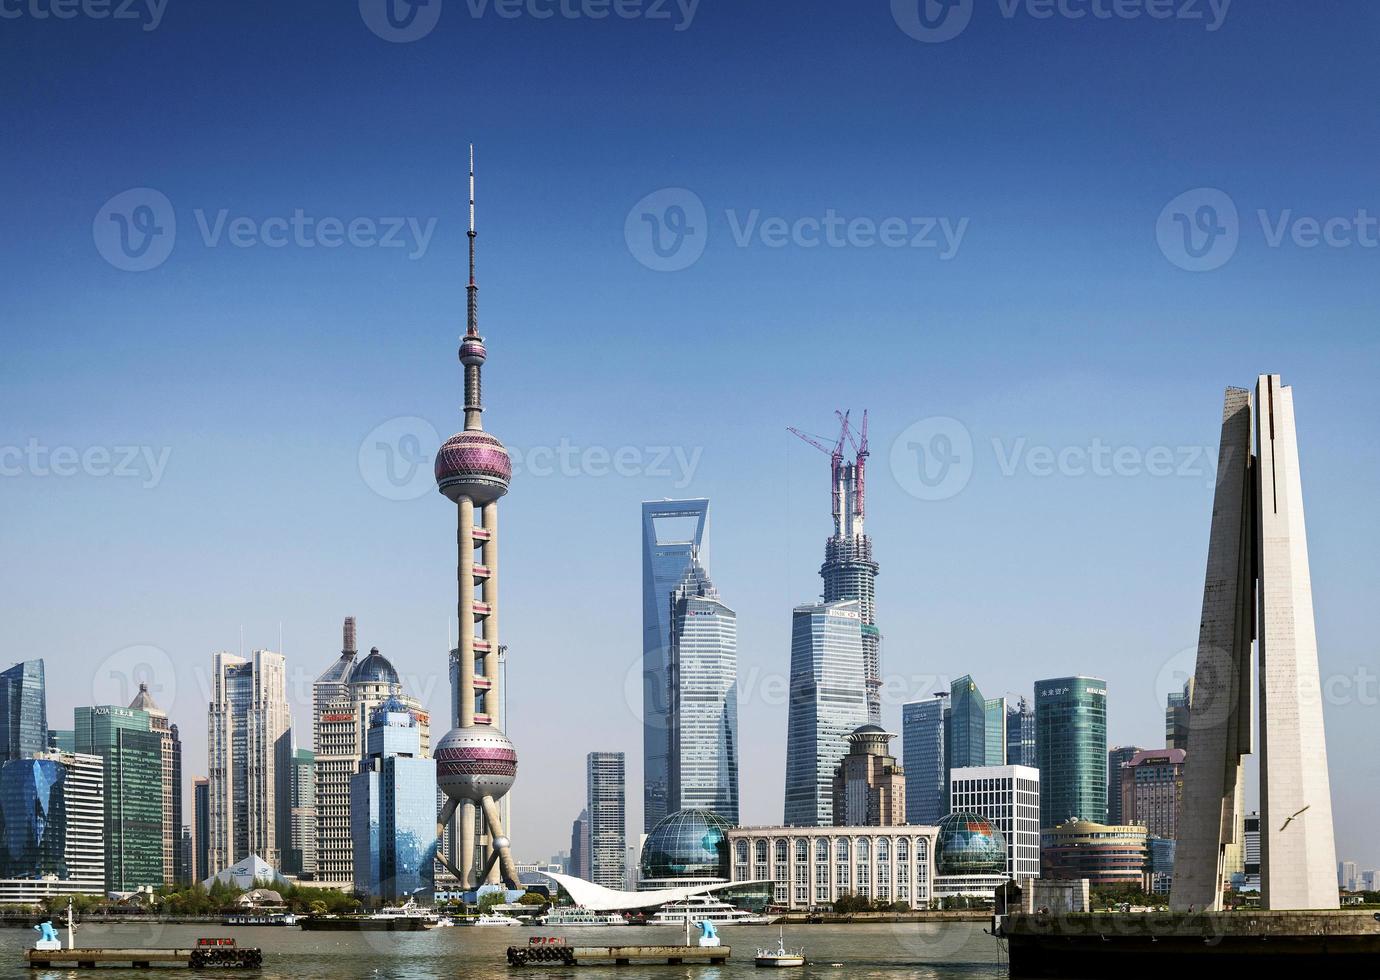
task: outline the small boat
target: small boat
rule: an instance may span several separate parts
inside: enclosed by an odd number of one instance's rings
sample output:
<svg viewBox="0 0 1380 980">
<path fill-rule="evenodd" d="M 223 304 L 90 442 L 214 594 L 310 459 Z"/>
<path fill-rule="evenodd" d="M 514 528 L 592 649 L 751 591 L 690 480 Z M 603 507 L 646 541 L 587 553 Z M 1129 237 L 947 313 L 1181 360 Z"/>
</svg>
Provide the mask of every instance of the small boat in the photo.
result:
<svg viewBox="0 0 1380 980">
<path fill-rule="evenodd" d="M 769 968 L 799 967 L 806 965 L 806 959 L 803 947 L 793 950 L 787 949 L 784 944 L 784 932 L 780 935 L 777 949 L 757 947 L 754 959 L 755 966 Z"/>
<path fill-rule="evenodd" d="M 516 919 L 508 916 L 485 913 L 470 921 L 473 926 L 518 926 L 522 924 Z"/>
</svg>

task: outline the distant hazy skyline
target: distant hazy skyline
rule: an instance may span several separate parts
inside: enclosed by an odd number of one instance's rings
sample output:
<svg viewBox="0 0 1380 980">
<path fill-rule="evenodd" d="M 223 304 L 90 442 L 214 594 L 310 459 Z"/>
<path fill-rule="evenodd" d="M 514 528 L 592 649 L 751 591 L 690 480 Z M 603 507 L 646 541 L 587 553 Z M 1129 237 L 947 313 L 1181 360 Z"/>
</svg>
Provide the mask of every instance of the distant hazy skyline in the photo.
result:
<svg viewBox="0 0 1380 980">
<path fill-rule="evenodd" d="M 709 574 L 738 619 L 743 821 L 781 820 L 791 607 L 817 597 L 829 516 L 828 461 L 784 430 L 834 431 L 833 409 L 871 410 L 868 530 L 876 548 L 885 726 L 898 731 L 901 705 L 967 672 L 990 698 L 1075 672 L 1108 679 L 1110 742 L 1162 745 L 1164 695 L 1180 688 L 1196 647 L 1222 389 L 1278 371 L 1296 395 L 1339 856 L 1380 866 L 1369 816 L 1380 803 L 1380 669 L 1370 611 L 1380 586 L 1376 415 L 1366 399 L 1377 369 L 1380 280 L 1366 216 L 1380 214 L 1373 50 L 1380 10 L 1363 4 L 1232 4 L 1221 21 L 1033 18 L 1025 6 L 978 2 L 960 35 L 917 40 L 887 5 L 703 3 L 669 18 L 505 16 L 489 5 L 449 3 L 415 40 L 378 34 L 375 4 L 245 2 L 167 6 L 145 21 L 8 18 L 0 31 L 6 220 L 0 377 L 0 570 L 9 660 L 46 659 L 51 726 L 69 727 L 74 705 L 133 698 L 133 666 L 155 664 L 154 695 L 183 731 L 187 778 L 205 772 L 206 683 L 214 650 L 268 646 L 287 654 L 299 746 L 309 746 L 309 682 L 337 656 L 342 617 L 358 616 L 360 649 L 378 645 L 437 716 L 448 719 L 446 638 L 455 629 L 454 508 L 431 487 L 429 453 L 460 424 L 466 145 L 478 145 L 480 326 L 487 340 L 485 425 L 519 455 L 503 514 L 503 617 L 511 734 L 522 760 L 513 797 L 515 853 L 534 860 L 564 848 L 583 801 L 587 752 L 626 752 L 629 827 L 641 826 L 640 501 L 706 495 L 713 505 Z"/>
</svg>

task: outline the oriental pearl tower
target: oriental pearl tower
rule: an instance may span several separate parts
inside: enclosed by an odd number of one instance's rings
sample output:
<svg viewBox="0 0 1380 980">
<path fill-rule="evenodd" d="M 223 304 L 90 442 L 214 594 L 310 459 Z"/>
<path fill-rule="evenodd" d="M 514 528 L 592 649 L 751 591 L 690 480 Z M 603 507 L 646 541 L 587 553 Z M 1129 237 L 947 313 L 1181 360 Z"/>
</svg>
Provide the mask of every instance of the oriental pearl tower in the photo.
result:
<svg viewBox="0 0 1380 980">
<path fill-rule="evenodd" d="M 448 799 L 438 819 L 438 836 L 460 808 L 458 864 L 440 858 L 466 889 L 501 877 L 510 889 L 520 887 L 498 803 L 515 782 L 517 759 L 515 749 L 503 731 L 498 612 L 498 501 L 507 491 L 511 476 L 511 459 L 502 442 L 482 429 L 481 371 L 487 352 L 478 331 L 475 262 L 474 157 L 471 145 L 469 184 L 469 280 L 467 288 L 467 329 L 458 351 L 464 374 L 464 428 L 441 446 L 434 463 L 438 490 L 458 506 L 458 608 L 459 638 L 455 692 L 458 724 L 435 747 L 438 785 Z M 475 878 L 477 806 L 489 839 L 487 859 Z"/>
</svg>

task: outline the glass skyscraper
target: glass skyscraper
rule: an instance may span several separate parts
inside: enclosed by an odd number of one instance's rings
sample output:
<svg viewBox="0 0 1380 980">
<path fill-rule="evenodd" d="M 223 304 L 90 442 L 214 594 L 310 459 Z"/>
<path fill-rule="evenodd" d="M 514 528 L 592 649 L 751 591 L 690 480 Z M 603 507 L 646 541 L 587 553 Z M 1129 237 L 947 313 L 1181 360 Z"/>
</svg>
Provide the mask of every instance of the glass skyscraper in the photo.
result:
<svg viewBox="0 0 1380 980">
<path fill-rule="evenodd" d="M 1142 751 L 1139 746 L 1118 746 L 1110 749 L 1108 753 L 1107 778 L 1107 818 L 1105 822 L 1111 825 L 1121 825 L 1130 821 L 1123 819 L 1122 779 L 1121 765 L 1131 762 L 1138 753 Z"/>
<path fill-rule="evenodd" d="M 142 886 L 158 886 L 164 883 L 164 839 L 175 832 L 164 824 L 164 776 L 162 735 L 153 730 L 151 717 L 146 711 L 110 705 L 74 709 L 76 752 L 101 757 L 104 763 L 106 868 L 107 891 L 132 891 Z"/>
<path fill-rule="evenodd" d="M 624 752 L 591 752 L 587 757 L 588 850 L 582 858 L 588 880 L 611 889 L 623 889 L 625 882 L 626 812 Z"/>
<path fill-rule="evenodd" d="M 410 896 L 428 899 L 433 889 L 437 839 L 436 760 L 422 757 L 421 729 L 417 714 L 398 698 L 389 698 L 372 711 L 366 737 L 366 756 L 350 783 L 349 809 L 352 827 L 354 888 L 375 900 L 398 901 Z"/>
<path fill-rule="evenodd" d="M 1047 829 L 1075 818 L 1101 824 L 1107 821 L 1107 692 L 1105 679 L 1075 676 L 1037 681 L 1035 686 L 1036 740 L 1041 793 L 1041 817 Z"/>
<path fill-rule="evenodd" d="M 903 763 L 906 775 L 906 821 L 910 825 L 935 826 L 948 812 L 949 777 L 946 764 L 945 733 L 946 696 L 940 695 L 930 700 L 906 703 L 902 708 L 902 735 Z"/>
<path fill-rule="evenodd" d="M 668 670 L 671 640 L 671 596 L 684 576 L 694 552 L 705 557 L 709 503 L 708 499 L 646 501 L 642 503 L 643 695 L 643 832 L 648 832 L 668 813 L 670 709 Z"/>
<path fill-rule="evenodd" d="M 51 876 L 62 879 L 68 877 L 65 861 L 66 819 L 64 784 L 66 771 L 59 761 L 51 759 L 9 760 L 0 765 L 0 878 L 31 879 Z"/>
<path fill-rule="evenodd" d="M 0 763 L 12 760 L 26 759 L 48 750 L 48 735 L 44 665 L 43 660 L 32 660 L 19 663 L 0 672 Z"/>
<path fill-rule="evenodd" d="M 1194 680 L 1191 676 L 1186 681 L 1181 692 L 1176 693 L 1172 692 L 1167 696 L 1165 719 L 1166 725 L 1166 747 L 1188 750 L 1189 716 Z"/>
<path fill-rule="evenodd" d="M 1005 697 L 984 700 L 985 747 L 984 751 L 987 767 L 1006 765 L 1007 719 L 1007 702 Z"/>
<path fill-rule="evenodd" d="M 949 709 L 950 713 L 949 730 L 946 745 L 948 752 L 947 766 L 949 770 L 962 767 L 978 767 L 986 765 L 986 702 L 976 684 L 969 675 L 965 675 L 952 682 Z"/>
<path fill-rule="evenodd" d="M 671 641 L 669 668 L 670 702 L 668 810 L 674 811 L 690 808 L 711 810 L 736 826 L 739 821 L 737 655 L 736 613 L 723 603 L 696 554 L 670 599 Z"/>
<path fill-rule="evenodd" d="M 1021 696 L 1016 705 L 1007 707 L 1006 732 L 1006 757 L 1008 765 L 1016 765 L 1037 769 L 1036 736 L 1035 714 L 1026 699 Z"/>
<path fill-rule="evenodd" d="M 784 819 L 787 826 L 828 826 L 833 824 L 833 776 L 848 748 L 846 737 L 868 721 L 860 606 L 857 599 L 797 606 L 793 612 Z"/>
</svg>

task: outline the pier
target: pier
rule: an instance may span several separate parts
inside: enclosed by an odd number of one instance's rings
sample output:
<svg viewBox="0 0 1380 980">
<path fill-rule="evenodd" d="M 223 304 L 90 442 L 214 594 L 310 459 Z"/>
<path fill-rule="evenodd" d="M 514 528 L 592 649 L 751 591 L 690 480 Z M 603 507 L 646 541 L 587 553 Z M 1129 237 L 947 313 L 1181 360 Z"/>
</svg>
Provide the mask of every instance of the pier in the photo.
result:
<svg viewBox="0 0 1380 980">
<path fill-rule="evenodd" d="M 509 966 L 590 966 L 629 965 L 634 963 L 679 965 L 684 964 L 721 965 L 730 958 L 731 946 L 689 946 L 667 945 L 625 946 L 579 946 L 556 942 L 543 944 L 537 943 L 524 946 L 509 946 L 507 953 Z"/>
<path fill-rule="evenodd" d="M 49 950 L 31 949 L 27 953 L 28 967 L 38 969 L 86 969 L 109 968 L 148 969 L 154 967 L 190 968 L 255 969 L 262 965 L 262 953 L 260 949 L 217 944 L 190 948 L 66 948 Z"/>
</svg>

